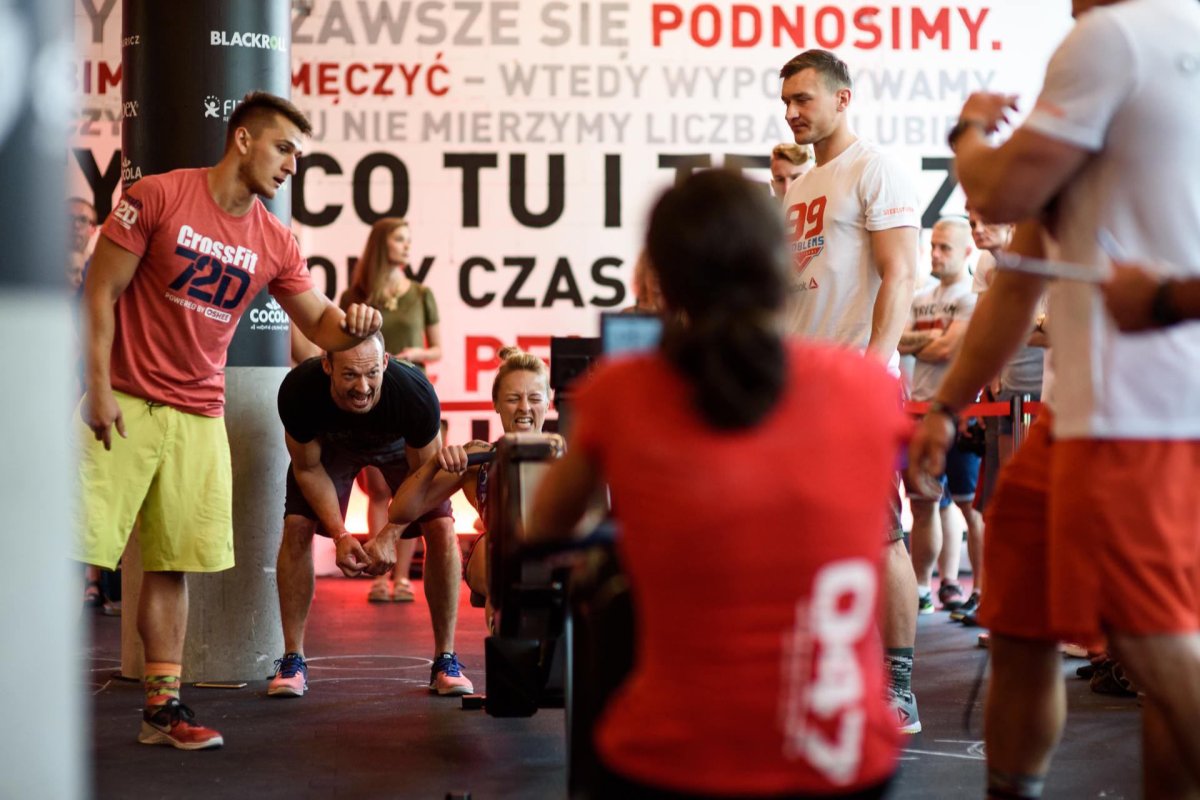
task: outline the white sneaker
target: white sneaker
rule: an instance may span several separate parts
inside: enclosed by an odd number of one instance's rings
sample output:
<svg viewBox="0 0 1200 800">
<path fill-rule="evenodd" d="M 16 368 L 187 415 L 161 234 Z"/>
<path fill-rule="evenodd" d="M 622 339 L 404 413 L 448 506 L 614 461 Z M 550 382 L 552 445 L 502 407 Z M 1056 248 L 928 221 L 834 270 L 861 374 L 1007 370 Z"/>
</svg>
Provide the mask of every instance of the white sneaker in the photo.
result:
<svg viewBox="0 0 1200 800">
<path fill-rule="evenodd" d="M 911 692 L 902 693 L 890 690 L 889 695 L 890 704 L 897 721 L 898 732 L 902 734 L 915 734 L 921 732 L 922 728 L 919 716 L 915 695 Z"/>
</svg>

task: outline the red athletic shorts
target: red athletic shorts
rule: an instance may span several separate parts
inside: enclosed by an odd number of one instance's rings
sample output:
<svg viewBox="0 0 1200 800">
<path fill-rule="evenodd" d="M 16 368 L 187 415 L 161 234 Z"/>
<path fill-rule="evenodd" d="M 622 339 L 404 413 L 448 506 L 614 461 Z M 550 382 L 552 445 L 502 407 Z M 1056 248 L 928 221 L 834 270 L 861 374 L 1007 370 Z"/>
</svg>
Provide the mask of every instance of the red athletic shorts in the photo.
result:
<svg viewBox="0 0 1200 800">
<path fill-rule="evenodd" d="M 998 634 L 1041 640 L 1071 640 L 1090 647 L 1102 647 L 1105 631 L 1139 635 L 1182 633 L 1200 631 L 1200 441 L 1078 439 L 1053 442 L 1050 436 L 1050 414 L 1038 418 L 1021 448 L 1001 472 L 993 503 L 988 506 L 984 552 L 987 596 L 980 609 L 980 622 Z"/>
</svg>

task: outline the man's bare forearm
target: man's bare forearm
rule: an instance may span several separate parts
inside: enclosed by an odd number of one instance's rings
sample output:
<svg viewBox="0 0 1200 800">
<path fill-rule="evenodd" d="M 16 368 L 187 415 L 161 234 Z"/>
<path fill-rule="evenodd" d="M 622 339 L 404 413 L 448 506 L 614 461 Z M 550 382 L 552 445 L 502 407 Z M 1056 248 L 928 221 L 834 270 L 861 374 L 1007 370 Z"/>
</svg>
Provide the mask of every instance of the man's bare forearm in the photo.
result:
<svg viewBox="0 0 1200 800">
<path fill-rule="evenodd" d="M 457 474 L 440 470 L 437 460 L 433 458 L 428 460 L 408 476 L 397 490 L 388 509 L 389 522 L 396 525 L 408 525 L 446 500 L 464 485 L 467 473 Z"/>
<path fill-rule="evenodd" d="M 931 341 L 927 347 L 923 348 L 916 354 L 916 358 L 922 362 L 938 364 L 947 362 L 954 356 L 961 342 L 961 337 L 954 337 L 956 341 L 944 335 Z"/>
<path fill-rule="evenodd" d="M 933 341 L 936 337 L 936 331 L 923 330 L 921 331 L 906 331 L 902 333 L 897 348 L 902 355 L 910 355 L 915 354 Z"/>
<path fill-rule="evenodd" d="M 87 323 L 86 327 L 88 334 L 86 387 L 88 391 L 111 390 L 111 354 L 115 331 L 115 315 L 113 302 L 99 293 L 88 290 L 87 295 Z"/>
<path fill-rule="evenodd" d="M 913 289 L 912 282 L 901 275 L 891 276 L 884 275 L 873 309 L 871 334 L 867 347 L 867 352 L 886 364 L 896 351 L 902 334 L 907 323 L 909 308 L 911 304 Z"/>
<path fill-rule="evenodd" d="M 86 356 L 87 388 L 94 393 L 111 391 L 111 355 L 116 326 L 115 305 L 134 277 L 140 262 L 139 256 L 119 246 L 102 234 L 98 238 L 84 286 L 85 328 L 87 335 Z"/>
<path fill-rule="evenodd" d="M 342 327 L 342 323 L 345 318 L 345 313 L 334 304 L 329 303 L 325 309 L 308 337 L 312 342 L 326 351 L 342 351 L 353 347 L 362 342 L 361 338 L 350 335 Z"/>
<path fill-rule="evenodd" d="M 347 534 L 341 512 L 335 487 L 323 467 L 319 466 L 307 469 L 297 468 L 293 462 L 293 472 L 297 482 L 306 500 L 324 529 L 336 541 Z"/>
<path fill-rule="evenodd" d="M 972 205 L 993 222 L 1003 221 L 994 217 L 996 211 L 994 198 L 1003 184 L 1004 171 L 1001 157 L 980 129 L 972 128 L 963 134 L 956 145 L 954 162 L 955 174 L 967 196 L 971 198 Z"/>
</svg>

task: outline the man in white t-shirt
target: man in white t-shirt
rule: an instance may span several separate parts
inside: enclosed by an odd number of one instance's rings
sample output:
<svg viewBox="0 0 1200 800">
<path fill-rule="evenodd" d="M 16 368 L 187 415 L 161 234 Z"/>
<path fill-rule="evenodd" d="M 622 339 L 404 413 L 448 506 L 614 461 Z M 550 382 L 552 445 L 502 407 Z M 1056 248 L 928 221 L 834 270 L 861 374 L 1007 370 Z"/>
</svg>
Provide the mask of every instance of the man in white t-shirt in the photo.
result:
<svg viewBox="0 0 1200 800">
<path fill-rule="evenodd" d="M 861 351 L 898 370 L 897 343 L 905 325 L 912 296 L 919 242 L 920 221 L 915 181 L 875 145 L 858 138 L 849 128 L 847 112 L 853 94 L 847 65 L 827 50 L 808 50 L 789 61 L 780 71 L 785 115 L 797 144 L 813 146 L 817 165 L 789 189 L 783 201 L 794 268 L 789 315 L 790 332 L 801 337 L 832 342 Z M 885 555 L 881 631 L 890 678 L 889 689 L 901 733 L 917 733 L 921 728 L 911 678 L 917 612 L 916 581 L 904 544 L 897 496 L 889 526 Z"/>
<path fill-rule="evenodd" d="M 1197 544 L 1200 540 L 1200 473 L 1200 326 L 1194 323 L 1123 335 L 1108 315 L 1100 288 L 1092 283 L 1059 281 L 1050 286 L 1049 311 L 1054 370 L 1053 443 L 1044 416 L 1003 472 L 988 517 L 988 595 L 980 619 L 991 628 L 992 679 L 987 705 L 988 792 L 997 797 L 1037 797 L 1066 713 L 1056 640 L 1065 638 L 1091 645 L 1105 637 L 1145 696 L 1143 771 L 1146 797 L 1188 797 L 1200 795 L 1200 738 L 1193 733 L 1200 706 L 1200 588 L 1195 580 Z M 1200 4 L 1193 0 L 1075 1 L 1078 24 L 1051 59 L 1041 96 L 1027 121 L 1002 146 L 992 147 L 985 138 L 1004 122 L 1016 98 L 987 94 L 971 95 L 951 136 L 959 178 L 971 203 L 990 221 L 1014 221 L 1043 216 L 1063 261 L 1095 266 L 1098 279 L 1109 263 L 1099 244 L 1103 236 L 1151 264 L 1160 277 L 1200 277 L 1200 173 L 1191 167 L 1200 130 L 1200 40 Z M 1002 269 L 979 304 L 961 352 L 913 442 L 910 465 L 934 473 L 952 434 L 954 411 L 1025 340 L 1045 281 Z"/>
<path fill-rule="evenodd" d="M 976 302 L 966 263 L 973 250 L 970 224 L 965 219 L 949 217 L 937 221 L 931 235 L 931 275 L 937 281 L 914 294 L 908 327 L 899 340 L 899 353 L 915 356 L 911 394 L 916 401 L 931 401 L 960 344 Z M 941 497 L 924 498 L 909 494 L 913 521 L 910 541 L 912 560 L 918 587 L 920 613 L 934 612 L 931 584 L 933 568 L 937 563 L 942 580 L 937 596 L 943 608 L 952 612 L 962 606 L 964 598 L 958 579 L 962 534 L 950 505 L 957 505 L 966 520 L 971 541 L 982 542 L 983 519 L 973 505 L 981 457 L 958 442 L 949 450 Z"/>
</svg>

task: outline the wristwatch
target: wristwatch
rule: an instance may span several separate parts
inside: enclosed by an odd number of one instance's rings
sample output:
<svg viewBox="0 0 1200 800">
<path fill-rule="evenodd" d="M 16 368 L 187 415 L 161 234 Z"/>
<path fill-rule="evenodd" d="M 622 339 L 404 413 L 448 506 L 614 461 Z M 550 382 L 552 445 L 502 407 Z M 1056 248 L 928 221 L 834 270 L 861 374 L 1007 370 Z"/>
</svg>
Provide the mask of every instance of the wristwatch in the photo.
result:
<svg viewBox="0 0 1200 800">
<path fill-rule="evenodd" d="M 947 143 L 951 151 L 955 153 L 957 142 L 966 131 L 972 128 L 978 128 L 982 133 L 986 133 L 986 125 L 982 122 L 976 119 L 966 119 L 960 118 L 956 124 L 950 129 L 947 135 Z"/>
</svg>

